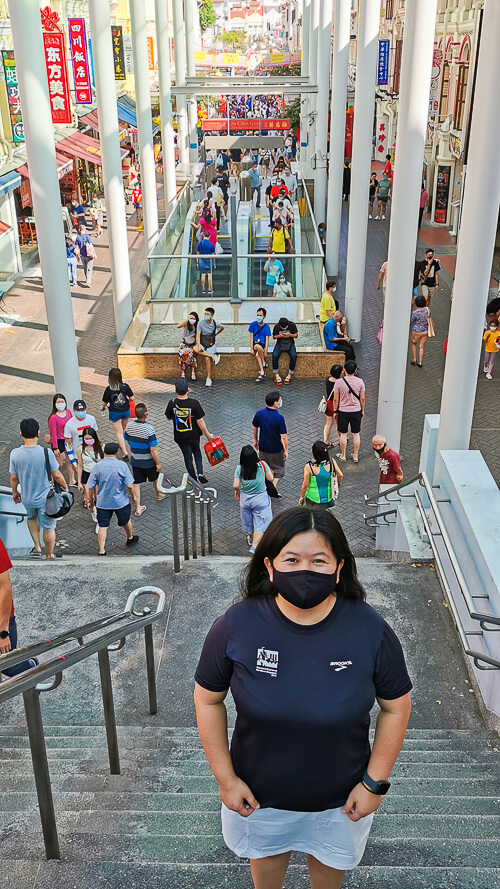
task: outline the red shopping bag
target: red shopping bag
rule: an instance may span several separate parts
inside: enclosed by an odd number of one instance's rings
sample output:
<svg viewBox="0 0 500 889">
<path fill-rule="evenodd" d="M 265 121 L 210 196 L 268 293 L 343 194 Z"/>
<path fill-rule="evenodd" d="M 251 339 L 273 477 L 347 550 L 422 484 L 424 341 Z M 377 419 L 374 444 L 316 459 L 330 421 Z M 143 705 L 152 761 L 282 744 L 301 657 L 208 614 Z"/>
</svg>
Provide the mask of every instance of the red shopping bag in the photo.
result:
<svg viewBox="0 0 500 889">
<path fill-rule="evenodd" d="M 216 436 L 212 441 L 207 441 L 204 446 L 204 449 L 208 460 L 211 466 L 214 466 L 222 462 L 230 456 L 220 436 Z"/>
<path fill-rule="evenodd" d="M 133 399 L 129 399 L 129 404 L 130 414 L 131 418 L 135 418 L 136 416 L 135 410 L 136 404 L 134 400 Z"/>
</svg>

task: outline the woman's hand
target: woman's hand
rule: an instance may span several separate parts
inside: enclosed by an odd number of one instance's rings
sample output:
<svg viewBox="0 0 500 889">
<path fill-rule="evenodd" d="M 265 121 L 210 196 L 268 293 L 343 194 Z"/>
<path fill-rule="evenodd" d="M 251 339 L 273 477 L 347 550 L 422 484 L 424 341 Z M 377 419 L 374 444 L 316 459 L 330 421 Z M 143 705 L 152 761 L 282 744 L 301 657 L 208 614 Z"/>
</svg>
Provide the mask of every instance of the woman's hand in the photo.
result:
<svg viewBox="0 0 500 889">
<path fill-rule="evenodd" d="M 360 781 L 352 790 L 345 804 L 342 808 L 342 811 L 351 821 L 356 822 L 377 810 L 382 801 L 382 796 L 373 794 L 365 789 Z"/>
<path fill-rule="evenodd" d="M 244 817 L 248 817 L 256 809 L 261 808 L 247 784 L 235 775 L 232 779 L 224 784 L 219 785 L 219 789 L 220 797 L 225 806 L 229 809 L 236 812 Z"/>
</svg>

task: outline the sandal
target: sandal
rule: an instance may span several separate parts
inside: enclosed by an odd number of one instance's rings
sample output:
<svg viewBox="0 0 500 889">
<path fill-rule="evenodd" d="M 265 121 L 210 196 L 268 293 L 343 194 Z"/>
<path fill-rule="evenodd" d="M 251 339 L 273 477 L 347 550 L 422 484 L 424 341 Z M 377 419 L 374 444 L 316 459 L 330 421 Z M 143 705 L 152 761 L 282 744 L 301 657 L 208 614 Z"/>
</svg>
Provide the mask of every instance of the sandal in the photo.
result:
<svg viewBox="0 0 500 889">
<path fill-rule="evenodd" d="M 275 379 L 275 383 L 277 386 L 281 386 L 283 381 L 282 380 L 279 376 L 276 376 Z"/>
<path fill-rule="evenodd" d="M 414 360 L 412 360 L 411 363 L 412 366 L 416 366 L 417 362 Z"/>
<path fill-rule="evenodd" d="M 191 378 L 194 382 L 197 378 L 196 377 L 196 374 L 194 370 L 193 370 L 191 374 Z"/>
<path fill-rule="evenodd" d="M 355 458 L 352 454 L 351 458 L 353 463 L 357 464 L 358 462 L 359 464 L 359 458 Z"/>
<path fill-rule="evenodd" d="M 344 455 L 344 457 L 339 453 L 337 453 L 336 456 L 340 461 L 345 463 L 346 462 L 346 458 Z"/>
<path fill-rule="evenodd" d="M 140 510 L 139 512 L 135 512 L 135 516 L 138 517 L 139 517 L 145 512 L 147 507 L 145 505 L 141 505 Z"/>
<path fill-rule="evenodd" d="M 283 380 L 284 385 L 290 385 L 291 381 L 291 378 L 285 378 L 284 382 Z"/>
<path fill-rule="evenodd" d="M 262 371 L 262 373 L 259 373 L 258 377 L 256 378 L 256 382 L 259 383 L 263 381 L 265 377 L 265 375 Z"/>
<path fill-rule="evenodd" d="M 30 558 L 41 558 L 42 554 L 42 550 L 37 550 L 33 547 L 28 554 Z"/>
</svg>

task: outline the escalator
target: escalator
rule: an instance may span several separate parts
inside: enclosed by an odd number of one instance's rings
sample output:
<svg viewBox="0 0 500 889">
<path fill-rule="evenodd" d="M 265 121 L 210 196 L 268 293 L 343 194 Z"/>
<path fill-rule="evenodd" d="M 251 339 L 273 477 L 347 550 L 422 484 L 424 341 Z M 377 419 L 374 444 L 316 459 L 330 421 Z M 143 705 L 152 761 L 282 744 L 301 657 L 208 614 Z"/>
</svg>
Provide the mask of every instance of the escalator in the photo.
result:
<svg viewBox="0 0 500 889">
<path fill-rule="evenodd" d="M 271 229 L 269 225 L 269 214 L 266 207 L 252 209 L 250 236 L 250 253 L 255 256 L 249 262 L 249 289 L 248 293 L 249 297 L 268 298 L 268 289 L 266 285 L 266 274 L 264 267 L 269 257 L 268 250 Z M 296 294 L 295 277 L 295 263 L 292 255 L 286 254 L 279 256 L 285 270 L 286 280 L 290 282 L 294 294 Z M 292 226 L 291 234 L 293 247 L 295 247 L 295 227 Z M 258 258 L 254 254 L 259 254 Z"/>
</svg>

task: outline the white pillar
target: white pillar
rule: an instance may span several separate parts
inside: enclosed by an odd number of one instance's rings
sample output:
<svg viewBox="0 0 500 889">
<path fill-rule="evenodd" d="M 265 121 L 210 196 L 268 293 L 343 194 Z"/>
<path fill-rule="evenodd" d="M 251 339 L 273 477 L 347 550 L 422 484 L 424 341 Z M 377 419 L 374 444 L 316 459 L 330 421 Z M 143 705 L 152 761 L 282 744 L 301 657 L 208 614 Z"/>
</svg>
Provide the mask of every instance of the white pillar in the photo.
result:
<svg viewBox="0 0 500 889">
<path fill-rule="evenodd" d="M 377 423 L 377 430 L 386 437 L 392 449 L 399 450 L 403 409 L 415 250 L 418 232 L 418 216 L 427 123 L 437 0 L 409 0 L 406 8 L 404 37 L 401 68 L 398 120 L 388 259 L 388 274 L 385 303 Z M 419 369 L 411 368 L 411 372 L 422 373 Z M 467 339 L 468 344 L 473 341 L 469 335 Z"/>
<path fill-rule="evenodd" d="M 299 156 L 302 169 L 303 175 L 309 175 L 308 169 L 307 158 L 308 128 L 309 104 L 309 94 L 305 93 L 301 95 L 300 132 L 300 137 Z M 309 77 L 309 48 L 311 16 L 311 0 L 304 0 L 302 18 L 301 70 L 301 77 Z"/>
<path fill-rule="evenodd" d="M 347 91 L 350 30 L 350 0 L 335 0 L 335 15 L 332 92 L 331 105 L 328 194 L 327 234 L 326 247 L 326 270 L 328 275 L 338 275 L 339 263 L 342 205 L 343 167 L 345 143 L 346 101 Z"/>
<path fill-rule="evenodd" d="M 89 0 L 89 10 L 99 123 L 99 131 L 110 255 L 116 337 L 118 342 L 122 341 L 132 320 L 131 284 L 123 182 L 116 97 L 115 80 L 109 6 L 105 0 Z"/>
<path fill-rule="evenodd" d="M 317 85 L 317 70 L 318 48 L 320 0 L 310 0 L 310 29 L 309 52 L 309 80 L 312 85 Z M 316 150 L 316 127 L 317 93 L 309 93 L 309 111 L 308 140 L 307 159 L 310 166 Z"/>
<path fill-rule="evenodd" d="M 332 21 L 332 0 L 320 0 L 320 18 L 318 36 L 318 83 L 316 133 L 316 179 L 314 197 L 314 212 L 317 223 L 326 222 L 327 165 L 328 121 L 330 89 L 331 45 Z"/>
<path fill-rule="evenodd" d="M 175 79 L 176 87 L 186 86 L 186 68 L 187 64 L 184 21 L 182 0 L 173 0 L 174 49 L 175 59 Z M 189 163 L 187 105 L 185 96 L 176 94 L 177 118 L 177 141 L 179 153 L 179 162 L 184 163 Z"/>
<path fill-rule="evenodd" d="M 156 185 L 156 173 L 152 129 L 152 118 L 146 26 L 146 20 L 144 0 L 129 0 L 133 54 L 134 58 L 134 76 L 137 116 L 143 213 L 146 253 L 153 248 L 158 232 L 158 215 Z"/>
<path fill-rule="evenodd" d="M 500 201 L 500 167 L 498 161 L 498 146 L 500 142 L 500 119 L 497 113 L 491 113 L 493 108 L 498 108 L 498 85 L 500 81 L 500 55 L 498 51 L 498 36 L 500 32 L 500 5 L 497 0 L 486 0 L 479 51 L 474 102 L 471 121 L 469 149 L 449 332 L 448 345 L 444 376 L 437 450 L 469 449 L 476 389 L 476 370 L 481 352 L 484 314 L 489 286 Z M 467 342 L 467 359 L 464 361 L 463 344 Z"/>
<path fill-rule="evenodd" d="M 194 77 L 196 72 L 195 65 L 195 17 L 199 15 L 198 11 L 197 0 L 185 0 L 184 6 L 186 41 L 186 68 L 188 77 Z M 188 103 L 189 148 L 189 157 L 190 163 L 198 163 L 198 158 L 197 109 L 197 99 L 195 94 L 191 94 Z"/>
<path fill-rule="evenodd" d="M 176 192 L 175 157 L 174 146 L 174 136 L 172 120 L 171 81 L 168 25 L 167 5 L 164 0 L 155 0 L 156 35 L 157 43 L 160 112 L 163 161 L 163 170 L 165 206 L 174 199 Z"/>
<path fill-rule="evenodd" d="M 345 291 L 346 295 L 345 309 L 349 325 L 349 335 L 355 342 L 361 339 L 368 214 L 369 181 L 370 177 L 375 96 L 375 80 L 377 63 L 380 4 L 379 0 L 360 0 L 354 112 L 351 185 L 349 207 L 348 244 Z"/>
<path fill-rule="evenodd" d="M 81 395 L 78 361 L 60 198 L 51 111 L 49 99 L 39 4 L 38 0 L 9 0 L 10 17 L 23 117 L 28 165 L 39 251 L 56 390 L 64 393 L 70 404 Z"/>
</svg>

